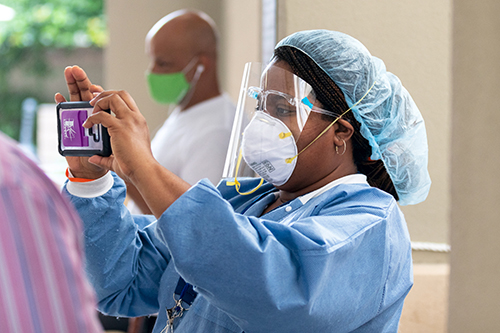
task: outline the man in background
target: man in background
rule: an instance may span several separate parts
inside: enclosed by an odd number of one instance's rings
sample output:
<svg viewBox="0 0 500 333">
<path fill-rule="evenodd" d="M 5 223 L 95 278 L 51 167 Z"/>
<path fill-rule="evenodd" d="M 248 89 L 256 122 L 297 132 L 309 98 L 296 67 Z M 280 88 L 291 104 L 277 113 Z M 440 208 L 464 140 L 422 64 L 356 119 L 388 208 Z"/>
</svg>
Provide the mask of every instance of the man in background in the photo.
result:
<svg viewBox="0 0 500 333">
<path fill-rule="evenodd" d="M 146 37 L 146 51 L 150 58 L 150 65 L 146 76 L 151 97 L 157 102 L 176 106 L 166 121 L 156 134 L 152 142 L 153 155 L 162 165 L 189 183 L 194 184 L 202 178 L 207 178 L 216 185 L 221 178 L 233 122 L 235 107 L 227 95 L 220 90 L 217 71 L 217 56 L 218 34 L 215 24 L 207 14 L 198 11 L 178 10 L 164 17 L 153 26 Z M 128 193 L 134 204 L 128 205 L 132 212 L 150 213 L 149 209 L 135 189 L 129 186 Z"/>
<path fill-rule="evenodd" d="M 86 332 L 102 332 L 102 328 L 97 317 L 94 291 L 86 279 L 84 271 L 82 232 L 79 218 L 54 185 L 34 163 L 30 158 L 26 157 L 13 140 L 0 133 L 0 332 L 45 332 L 49 333 Z"/>
</svg>

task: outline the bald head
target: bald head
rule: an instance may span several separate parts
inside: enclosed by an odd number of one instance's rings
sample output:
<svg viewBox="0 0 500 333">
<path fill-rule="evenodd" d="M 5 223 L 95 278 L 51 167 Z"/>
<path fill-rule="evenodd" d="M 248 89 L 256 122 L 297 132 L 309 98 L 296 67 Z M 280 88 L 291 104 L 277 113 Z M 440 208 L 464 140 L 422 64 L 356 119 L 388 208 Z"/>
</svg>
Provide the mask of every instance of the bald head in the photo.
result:
<svg viewBox="0 0 500 333">
<path fill-rule="evenodd" d="M 179 49 L 183 52 L 185 57 L 190 57 L 191 55 L 202 54 L 213 56 L 215 57 L 217 51 L 218 33 L 214 22 L 208 15 L 202 12 L 190 10 L 179 10 L 169 14 L 161 19 L 151 28 L 146 37 L 146 44 L 147 52 L 151 53 L 150 47 L 162 46 L 175 49 Z"/>
</svg>

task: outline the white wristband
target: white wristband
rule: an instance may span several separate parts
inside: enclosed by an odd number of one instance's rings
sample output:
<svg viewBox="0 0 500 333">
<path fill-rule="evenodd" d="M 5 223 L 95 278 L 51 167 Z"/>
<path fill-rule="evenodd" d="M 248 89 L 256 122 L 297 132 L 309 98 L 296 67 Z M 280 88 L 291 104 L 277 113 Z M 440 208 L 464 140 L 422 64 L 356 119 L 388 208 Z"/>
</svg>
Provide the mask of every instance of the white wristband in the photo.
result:
<svg viewBox="0 0 500 333">
<path fill-rule="evenodd" d="M 86 182 L 67 182 L 66 187 L 69 193 L 75 196 L 86 198 L 92 198 L 96 197 L 101 196 L 111 189 L 114 183 L 113 175 L 108 171 L 105 175 L 98 179 Z"/>
</svg>

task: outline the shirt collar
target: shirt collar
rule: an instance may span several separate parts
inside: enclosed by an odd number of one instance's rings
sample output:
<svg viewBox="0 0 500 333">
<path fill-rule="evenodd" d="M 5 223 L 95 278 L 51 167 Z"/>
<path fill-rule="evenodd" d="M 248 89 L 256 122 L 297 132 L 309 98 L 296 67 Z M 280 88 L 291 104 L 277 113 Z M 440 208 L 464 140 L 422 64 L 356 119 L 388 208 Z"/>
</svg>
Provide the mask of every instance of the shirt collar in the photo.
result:
<svg viewBox="0 0 500 333">
<path fill-rule="evenodd" d="M 212 107 L 214 105 L 210 105 L 212 104 L 221 103 L 224 99 L 228 99 L 229 98 L 227 94 L 228 93 L 222 92 L 222 93 L 218 95 L 198 103 L 186 109 L 181 112 L 180 110 L 180 106 L 178 104 L 172 112 L 173 113 L 185 114 L 187 110 L 192 112 L 190 113 L 194 113 L 192 111 L 200 110 L 204 111 L 208 108 Z"/>
<path fill-rule="evenodd" d="M 359 173 L 356 174 L 348 175 L 341 178 L 337 179 L 318 189 L 314 191 L 308 193 L 299 197 L 299 200 L 304 204 L 313 198 L 318 196 L 330 189 L 338 185 L 343 184 L 364 184 L 368 185 L 366 175 Z"/>
</svg>

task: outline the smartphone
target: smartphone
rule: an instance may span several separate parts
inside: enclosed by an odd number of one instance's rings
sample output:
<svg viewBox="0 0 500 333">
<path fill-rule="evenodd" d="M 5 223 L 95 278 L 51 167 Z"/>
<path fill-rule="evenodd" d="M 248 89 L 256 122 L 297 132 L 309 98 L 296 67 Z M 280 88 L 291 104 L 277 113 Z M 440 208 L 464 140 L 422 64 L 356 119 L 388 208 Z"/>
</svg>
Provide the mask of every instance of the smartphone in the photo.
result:
<svg viewBox="0 0 500 333">
<path fill-rule="evenodd" d="M 85 121 L 93 113 L 93 108 L 88 101 L 77 102 L 63 102 L 56 105 L 58 130 L 58 147 L 59 153 L 63 156 L 91 156 L 95 155 L 108 156 L 112 153 L 109 134 L 106 128 L 99 123 L 88 129 L 82 126 Z"/>
</svg>

